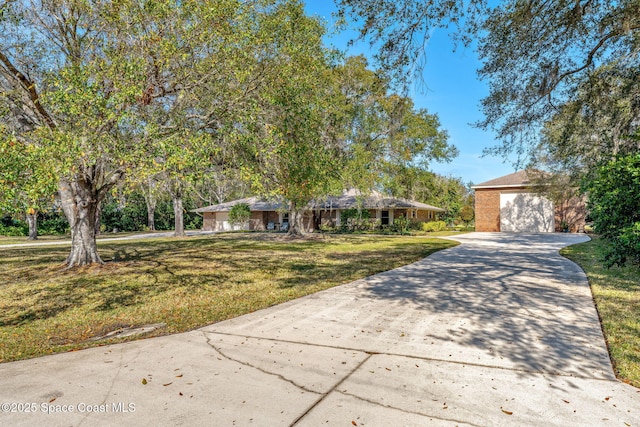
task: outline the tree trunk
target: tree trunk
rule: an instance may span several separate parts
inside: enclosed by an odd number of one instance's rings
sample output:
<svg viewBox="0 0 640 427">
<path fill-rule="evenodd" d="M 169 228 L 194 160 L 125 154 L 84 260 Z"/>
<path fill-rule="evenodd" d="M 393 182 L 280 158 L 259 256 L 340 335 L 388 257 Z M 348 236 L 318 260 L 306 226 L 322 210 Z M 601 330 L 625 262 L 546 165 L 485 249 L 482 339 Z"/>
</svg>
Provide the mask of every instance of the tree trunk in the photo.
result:
<svg viewBox="0 0 640 427">
<path fill-rule="evenodd" d="M 72 183 L 61 182 L 59 190 L 63 210 L 70 224 L 72 245 L 71 250 L 66 262 L 68 268 L 96 263 L 103 264 L 97 250 L 96 237 L 96 218 L 99 202 L 96 198 L 91 184 L 84 180 L 79 180 Z"/>
<path fill-rule="evenodd" d="M 147 201 L 147 212 L 148 220 L 147 218 L 148 223 L 147 224 L 149 231 L 155 231 L 155 206 L 150 205 Z"/>
<path fill-rule="evenodd" d="M 95 211 L 95 223 L 94 221 L 95 234 L 96 236 L 100 235 L 101 217 L 102 210 L 101 209 L 101 203 L 98 203 L 97 209 Z"/>
<path fill-rule="evenodd" d="M 38 235 L 37 226 L 37 212 L 31 207 L 27 212 L 26 218 L 28 223 L 29 231 L 28 240 L 37 240 Z"/>
<path fill-rule="evenodd" d="M 303 213 L 297 207 L 290 203 L 289 210 L 289 223 L 288 236 L 298 236 L 306 234 L 306 230 L 304 228 L 303 217 Z"/>
<path fill-rule="evenodd" d="M 181 195 L 173 195 L 173 202 L 175 222 L 175 228 L 174 237 L 185 237 L 184 224 L 183 207 Z"/>
<path fill-rule="evenodd" d="M 150 231 L 155 231 L 155 213 L 157 202 L 155 191 L 156 185 L 155 181 L 151 178 L 147 178 L 147 185 L 142 185 L 143 194 L 145 201 L 147 209 L 147 226 Z"/>
<path fill-rule="evenodd" d="M 96 237 L 96 221 L 100 214 L 100 204 L 106 195 L 125 174 L 121 169 L 107 170 L 103 161 L 99 160 L 91 166 L 84 165 L 79 168 L 76 178 L 68 181 L 64 179 L 60 181 L 59 190 L 61 205 L 70 226 L 72 243 L 71 250 L 66 262 L 67 268 L 87 265 L 96 263 L 103 264 L 97 250 Z"/>
</svg>

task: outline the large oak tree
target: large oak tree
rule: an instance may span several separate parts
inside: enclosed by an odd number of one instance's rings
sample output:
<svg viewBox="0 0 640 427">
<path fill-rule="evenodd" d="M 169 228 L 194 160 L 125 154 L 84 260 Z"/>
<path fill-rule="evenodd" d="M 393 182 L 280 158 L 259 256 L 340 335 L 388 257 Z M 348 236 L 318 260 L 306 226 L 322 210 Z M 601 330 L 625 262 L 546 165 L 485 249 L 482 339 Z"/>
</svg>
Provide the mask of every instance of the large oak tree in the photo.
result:
<svg viewBox="0 0 640 427">
<path fill-rule="evenodd" d="M 259 146 L 258 134 L 252 132 L 260 97 L 255 93 L 264 83 L 282 75 L 288 50 L 303 49 L 287 43 L 306 44 L 305 32 L 299 31 L 290 39 L 274 37 L 274 30 L 288 22 L 296 22 L 300 2 L 283 0 L 140 1 L 132 0 L 89 2 L 82 0 L 19 0 L 1 3 L 0 28 L 0 97 L 3 146 L 18 147 L 4 152 L 31 156 L 34 167 L 22 185 L 44 188 L 47 183 L 56 182 L 62 208 L 71 226 L 72 246 L 67 262 L 69 267 L 102 262 L 97 250 L 95 235 L 101 201 L 127 174 L 144 181 L 150 176 L 164 175 L 174 198 L 176 217 L 182 217 L 181 197 L 192 178 L 217 161 L 223 145 Z M 17 168 L 23 167 L 25 162 L 10 162 Z M 15 186 L 17 182 L 4 181 L 0 185 Z M 182 227 L 179 223 L 175 230 L 180 234 Z"/>
<path fill-rule="evenodd" d="M 418 0 L 384 1 L 374 0 L 336 0 L 341 16 L 354 22 L 363 37 L 375 45 L 379 64 L 391 75 L 405 85 L 421 69 L 429 36 L 433 30 L 448 28 L 457 40 L 469 44 L 475 40 L 483 65 L 478 74 L 489 83 L 490 92 L 481 105 L 486 118 L 477 125 L 497 131 L 499 144 L 490 151 L 499 154 L 519 153 L 523 159 L 536 156 L 540 149 L 541 129 L 551 120 L 569 123 L 577 134 L 565 135 L 573 143 L 584 129 L 573 126 L 581 119 L 590 120 L 592 115 L 600 116 L 601 124 L 622 130 L 627 135 L 633 134 L 633 127 L 629 129 L 629 115 L 609 115 L 613 110 L 602 89 L 616 85 L 615 96 L 631 88 L 634 76 L 624 78 L 628 83 L 616 82 L 615 74 L 624 75 L 637 68 L 640 49 L 640 4 L 635 0 L 610 1 L 606 0 L 565 0 L 553 1 L 531 0 L 506 0 L 495 5 L 485 0 L 438 0 L 426 2 Z M 612 134 L 614 141 L 606 142 L 608 153 L 614 153 L 621 139 Z M 623 95 L 626 99 L 639 95 L 634 87 L 634 92 Z M 638 122 L 636 111 L 631 122 Z M 579 154 L 580 148 L 572 153 Z"/>
</svg>

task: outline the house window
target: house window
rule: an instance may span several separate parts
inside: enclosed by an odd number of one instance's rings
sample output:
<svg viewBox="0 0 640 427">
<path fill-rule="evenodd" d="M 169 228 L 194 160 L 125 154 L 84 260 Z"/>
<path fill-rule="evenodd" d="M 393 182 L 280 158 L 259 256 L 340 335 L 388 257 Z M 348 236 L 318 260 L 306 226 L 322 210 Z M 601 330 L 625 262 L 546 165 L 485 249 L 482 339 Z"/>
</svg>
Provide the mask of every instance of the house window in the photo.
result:
<svg viewBox="0 0 640 427">
<path fill-rule="evenodd" d="M 387 210 L 383 210 L 381 213 L 381 225 L 389 225 L 389 211 Z"/>
</svg>

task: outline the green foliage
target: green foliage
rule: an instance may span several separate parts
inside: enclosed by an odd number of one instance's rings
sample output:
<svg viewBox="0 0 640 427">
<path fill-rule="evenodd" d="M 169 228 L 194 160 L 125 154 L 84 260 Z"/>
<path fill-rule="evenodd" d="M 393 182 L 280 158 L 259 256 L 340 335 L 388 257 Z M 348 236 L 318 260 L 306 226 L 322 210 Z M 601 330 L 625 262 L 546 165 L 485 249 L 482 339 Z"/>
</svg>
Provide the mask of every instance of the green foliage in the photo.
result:
<svg viewBox="0 0 640 427">
<path fill-rule="evenodd" d="M 457 149 L 448 143 L 448 134 L 441 128 L 438 116 L 430 113 L 425 109 L 417 109 L 411 99 L 393 93 L 392 86 L 379 73 L 368 69 L 366 60 L 362 57 L 348 58 L 338 72 L 337 78 L 345 99 L 337 105 L 345 105 L 343 112 L 347 122 L 343 132 L 347 144 L 343 178 L 346 183 L 345 187 L 352 187 L 366 190 L 375 187 L 394 173 L 396 169 L 413 166 L 424 168 L 433 160 L 449 161 L 457 155 Z"/>
<path fill-rule="evenodd" d="M 340 216 L 341 220 L 348 220 L 353 218 L 358 219 L 370 219 L 370 213 L 368 210 L 355 208 L 344 209 L 344 210 L 340 211 Z"/>
<path fill-rule="evenodd" d="M 473 197 L 468 186 L 464 184 L 460 178 L 447 177 L 436 174 L 418 166 L 396 165 L 387 169 L 384 184 L 386 190 L 395 196 L 423 202 L 446 210 L 439 215 L 446 223 L 453 224 L 460 219 L 462 209 L 466 206 L 473 207 Z"/>
<path fill-rule="evenodd" d="M 473 207 L 469 205 L 464 205 L 460 213 L 460 219 L 466 223 L 467 225 L 473 220 L 475 215 Z"/>
<path fill-rule="evenodd" d="M 238 203 L 232 207 L 229 213 L 229 222 L 233 225 L 241 225 L 250 220 L 251 214 L 250 208 L 248 204 L 244 203 Z"/>
<path fill-rule="evenodd" d="M 147 221 L 147 214 L 145 204 L 140 195 L 136 194 L 129 198 L 124 206 L 120 206 L 119 202 L 115 200 L 109 200 L 102 205 L 101 226 L 101 231 L 112 232 L 113 230 L 122 231 L 142 231 L 146 229 Z M 163 224 L 163 221 L 156 221 L 156 229 L 161 230 L 170 229 L 172 223 Z M 164 209 L 171 209 L 171 205 L 165 201 L 156 208 L 156 215 Z"/>
<path fill-rule="evenodd" d="M 605 255 L 605 262 L 607 266 L 622 265 L 628 260 L 636 264 L 640 264 L 640 155 L 622 157 L 613 160 L 598 168 L 593 177 L 586 179 L 583 185 L 588 194 L 588 207 L 595 231 L 609 242 L 609 248 Z"/>
<path fill-rule="evenodd" d="M 422 224 L 422 230 L 425 232 L 434 232 L 443 231 L 447 230 L 447 226 L 446 222 L 442 221 L 433 221 L 431 222 L 426 222 Z"/>
<path fill-rule="evenodd" d="M 376 220 L 370 218 L 370 213 L 368 210 L 355 208 L 351 208 L 340 211 L 341 229 L 343 231 L 347 231 L 351 232 L 358 231 L 369 231 L 374 229 L 376 225 Z"/>
<path fill-rule="evenodd" d="M 398 216 L 400 217 L 394 217 L 393 223 L 389 226 L 390 230 L 394 232 L 397 232 L 401 234 L 407 234 L 410 228 L 411 221 L 407 218 L 403 216 Z"/>
<path fill-rule="evenodd" d="M 406 87 L 416 71 L 419 76 L 425 63 L 423 55 L 429 36 L 438 28 L 452 28 L 456 40 L 475 44 L 483 64 L 478 74 L 489 84 L 489 94 L 480 103 L 484 117 L 476 126 L 493 130 L 499 137 L 498 145 L 487 150 L 489 154 L 508 156 L 515 153 L 519 164 L 531 163 L 567 173 L 579 179 L 594 171 L 599 164 L 616 156 L 637 153 L 637 139 L 631 137 L 637 128 L 640 106 L 637 100 L 640 92 L 640 4 L 637 0 L 615 1 L 531 1 L 509 0 L 490 2 L 486 0 L 405 0 L 393 1 L 365 0 L 336 0 L 343 25 L 353 24 L 360 32 L 360 36 L 378 48 L 375 57 L 385 72 Z M 448 221 L 456 217 L 447 213 Z"/>
<path fill-rule="evenodd" d="M 38 214 L 38 233 L 41 235 L 63 235 L 69 233 L 69 224 L 63 213 L 58 211 L 51 211 L 47 212 L 42 212 Z"/>
<path fill-rule="evenodd" d="M 113 230 L 124 231 L 148 231 L 148 222 L 147 210 L 143 195 L 139 192 L 135 191 L 127 195 L 124 202 L 109 197 L 102 207 L 101 226 L 101 230 L 105 232 L 112 232 Z M 156 230 L 173 230 L 174 224 L 174 214 L 172 201 L 165 196 L 157 203 L 154 215 L 155 219 L 155 226 Z M 200 229 L 202 226 L 202 217 L 189 211 L 196 207 L 191 199 L 185 199 L 184 208 L 185 229 Z"/>
<path fill-rule="evenodd" d="M 16 220 L 10 217 L 3 217 L 0 222 L 0 235 L 5 236 L 19 237 L 20 236 L 28 236 L 28 225 L 24 221 Z"/>
</svg>

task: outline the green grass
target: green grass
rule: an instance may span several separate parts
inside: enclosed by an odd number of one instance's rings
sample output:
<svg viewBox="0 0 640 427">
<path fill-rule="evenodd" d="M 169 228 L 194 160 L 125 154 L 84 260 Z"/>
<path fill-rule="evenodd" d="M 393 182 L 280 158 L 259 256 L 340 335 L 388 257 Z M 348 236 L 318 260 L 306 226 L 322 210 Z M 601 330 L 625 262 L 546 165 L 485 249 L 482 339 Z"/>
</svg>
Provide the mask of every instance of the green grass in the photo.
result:
<svg viewBox="0 0 640 427">
<path fill-rule="evenodd" d="M 15 244 L 19 244 L 39 242 L 51 242 L 69 240 L 71 236 L 67 235 L 48 235 L 44 236 L 39 236 L 37 241 L 28 241 L 27 237 L 21 236 L 0 236 L 0 247 L 3 245 Z"/>
<path fill-rule="evenodd" d="M 601 258 L 605 242 L 597 237 L 589 242 L 571 246 L 562 250 L 561 254 L 580 265 L 587 274 L 600 318 L 615 372 L 619 379 L 640 388 L 640 268 L 636 266 L 614 267 L 607 269 L 602 266 Z"/>
<path fill-rule="evenodd" d="M 454 246 L 456 242 L 420 237 L 370 236 L 315 236 L 311 239 L 291 240 L 282 235 L 257 233 L 205 236 L 177 239 L 146 239 L 99 243 L 100 253 L 107 264 L 63 272 L 62 264 L 68 253 L 68 246 L 55 246 L 0 249 L 0 363 L 97 345 L 106 341 L 92 342 L 86 340 L 126 327 L 165 322 L 167 326 L 146 336 L 181 332 L 237 316 L 416 261 L 438 250 Z"/>
<path fill-rule="evenodd" d="M 4 236 L 0 235 L 0 249 L 2 245 L 19 244 L 25 244 L 49 242 L 70 241 L 70 234 L 64 235 L 40 235 L 37 240 L 31 241 L 25 236 Z M 105 232 L 97 236 L 98 240 L 104 239 L 126 237 L 143 234 L 160 233 L 165 233 L 172 232 L 172 230 L 167 230 L 163 231 L 154 231 L 150 232 L 148 231 L 126 232 L 111 233 Z"/>
</svg>

